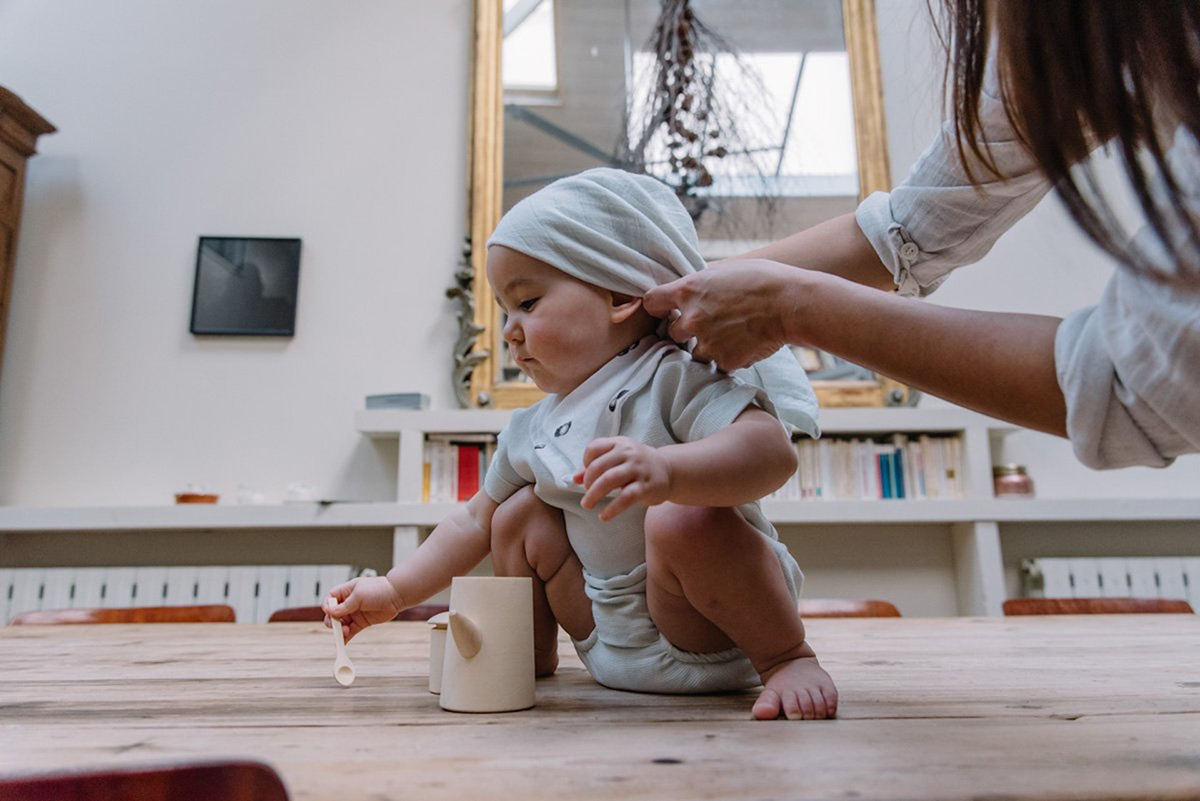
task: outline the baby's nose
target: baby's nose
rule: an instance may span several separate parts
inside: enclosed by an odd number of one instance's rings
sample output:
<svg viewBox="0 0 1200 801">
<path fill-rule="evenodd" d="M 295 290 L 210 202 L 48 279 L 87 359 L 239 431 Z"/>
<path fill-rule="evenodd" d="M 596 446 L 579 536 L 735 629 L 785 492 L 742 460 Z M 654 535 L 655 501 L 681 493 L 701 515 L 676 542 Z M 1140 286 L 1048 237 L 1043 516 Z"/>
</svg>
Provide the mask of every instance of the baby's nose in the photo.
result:
<svg viewBox="0 0 1200 801">
<path fill-rule="evenodd" d="M 502 336 L 506 342 L 512 342 L 516 341 L 520 327 L 516 322 L 514 316 L 507 315 L 502 330 Z"/>
</svg>

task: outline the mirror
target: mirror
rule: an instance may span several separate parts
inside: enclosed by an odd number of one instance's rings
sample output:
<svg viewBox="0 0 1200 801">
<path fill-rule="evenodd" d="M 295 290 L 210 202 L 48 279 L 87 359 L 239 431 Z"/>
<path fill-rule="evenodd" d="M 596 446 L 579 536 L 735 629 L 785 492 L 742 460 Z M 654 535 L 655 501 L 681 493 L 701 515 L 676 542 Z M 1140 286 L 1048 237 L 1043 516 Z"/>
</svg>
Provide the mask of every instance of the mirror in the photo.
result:
<svg viewBox="0 0 1200 801">
<path fill-rule="evenodd" d="M 556 178 L 601 165 L 642 169 L 688 191 L 677 191 L 696 221 L 704 255 L 709 261 L 732 256 L 854 209 L 861 197 L 889 185 L 873 0 L 624 0 L 599 4 L 586 0 L 476 0 L 472 99 L 470 232 L 456 284 L 447 294 L 459 300 L 460 339 L 456 345 L 454 383 L 462 406 L 525 407 L 543 396 L 508 360 L 501 336 L 502 318 L 486 280 L 484 243 L 505 209 Z M 825 407 L 903 405 L 911 397 L 908 388 L 818 351 L 796 349 Z M 675 34 L 683 24 L 691 35 L 682 58 L 694 64 L 695 81 L 671 94 L 676 79 L 662 80 L 662 65 L 681 62 L 681 51 L 650 40 L 658 25 Z M 662 121 L 664 108 L 688 108 L 691 115 L 672 137 Z"/>
</svg>

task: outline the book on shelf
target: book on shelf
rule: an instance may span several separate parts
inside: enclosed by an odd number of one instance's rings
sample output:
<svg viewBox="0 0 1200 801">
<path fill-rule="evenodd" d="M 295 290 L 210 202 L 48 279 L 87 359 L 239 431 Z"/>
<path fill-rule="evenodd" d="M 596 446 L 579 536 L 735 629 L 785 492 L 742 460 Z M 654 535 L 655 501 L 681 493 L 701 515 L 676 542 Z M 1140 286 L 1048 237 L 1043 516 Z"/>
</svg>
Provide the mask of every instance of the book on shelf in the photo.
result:
<svg viewBox="0 0 1200 801">
<path fill-rule="evenodd" d="M 769 496 L 770 500 L 789 501 L 825 499 L 840 500 L 878 500 L 960 498 L 964 495 L 962 462 L 963 456 L 961 435 L 913 434 L 895 434 L 876 437 L 825 437 L 819 440 L 803 439 L 797 442 L 798 468 L 788 482 Z"/>
<path fill-rule="evenodd" d="M 422 501 L 429 503 L 461 502 L 471 499 L 482 487 L 483 479 L 495 450 L 496 434 L 428 434 L 425 439 L 424 450 Z"/>
<path fill-rule="evenodd" d="M 397 409 L 420 410 L 428 408 L 430 401 L 429 396 L 423 393 L 410 392 L 406 393 L 374 394 L 365 396 L 365 408 L 369 410 L 376 409 Z"/>
</svg>

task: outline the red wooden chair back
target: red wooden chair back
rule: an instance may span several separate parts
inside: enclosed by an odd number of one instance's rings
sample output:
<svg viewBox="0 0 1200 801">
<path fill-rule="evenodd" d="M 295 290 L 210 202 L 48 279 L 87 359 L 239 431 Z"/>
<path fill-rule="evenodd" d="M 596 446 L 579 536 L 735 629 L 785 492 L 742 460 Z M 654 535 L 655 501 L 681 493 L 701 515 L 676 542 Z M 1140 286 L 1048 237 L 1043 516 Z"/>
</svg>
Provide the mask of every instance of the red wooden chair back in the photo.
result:
<svg viewBox="0 0 1200 801">
<path fill-rule="evenodd" d="M 0 777 L 0 801 L 215 801 L 288 801 L 288 793 L 276 771 L 264 763 L 249 761 L 222 762 L 98 771 L 65 772 L 47 775 Z"/>
<path fill-rule="evenodd" d="M 888 601 L 860 599 L 801 599 L 797 604 L 802 618 L 857 617 L 900 617 L 901 615 L 897 607 Z"/>
<path fill-rule="evenodd" d="M 1006 600 L 1003 604 L 1004 615 L 1053 615 L 1078 614 L 1170 613 L 1192 613 L 1193 609 L 1187 601 L 1155 598 L 1113 597 L 1109 598 L 1022 598 Z"/>
<path fill-rule="evenodd" d="M 235 613 L 232 607 L 227 605 L 199 605 L 191 606 L 140 607 L 99 609 L 69 609 L 30 611 L 18 614 L 12 618 L 9 625 L 93 624 L 112 623 L 156 623 L 235 622 Z"/>
</svg>

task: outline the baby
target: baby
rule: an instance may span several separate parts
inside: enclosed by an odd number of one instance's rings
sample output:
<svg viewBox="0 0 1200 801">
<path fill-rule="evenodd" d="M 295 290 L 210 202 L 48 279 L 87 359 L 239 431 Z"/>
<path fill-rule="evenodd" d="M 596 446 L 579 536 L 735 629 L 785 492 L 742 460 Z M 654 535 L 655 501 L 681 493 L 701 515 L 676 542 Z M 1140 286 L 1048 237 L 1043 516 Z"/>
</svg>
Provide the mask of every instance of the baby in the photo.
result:
<svg viewBox="0 0 1200 801">
<path fill-rule="evenodd" d="M 544 676 L 556 670 L 559 625 L 567 632 L 589 674 L 606 687 L 640 692 L 698 693 L 763 687 L 751 711 L 755 718 L 824 719 L 836 715 L 837 690 L 810 647 L 796 606 L 803 574 L 759 508 L 758 500 L 783 484 L 798 466 L 790 431 L 818 436 L 815 398 L 799 364 L 786 350 L 731 376 L 699 362 L 658 332 L 661 323 L 643 310 L 641 296 L 650 288 L 704 267 L 692 221 L 671 190 L 651 177 L 598 168 L 557 181 L 517 204 L 501 221 L 488 244 L 487 276 L 506 319 L 502 334 L 518 366 L 549 396 L 527 409 L 516 411 L 500 437 L 481 492 L 440 523 L 412 556 L 383 577 L 358 578 L 333 589 L 325 609 L 344 624 L 349 638 L 440 591 L 491 554 L 495 574 L 533 578 L 537 671 Z"/>
</svg>

